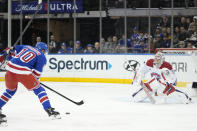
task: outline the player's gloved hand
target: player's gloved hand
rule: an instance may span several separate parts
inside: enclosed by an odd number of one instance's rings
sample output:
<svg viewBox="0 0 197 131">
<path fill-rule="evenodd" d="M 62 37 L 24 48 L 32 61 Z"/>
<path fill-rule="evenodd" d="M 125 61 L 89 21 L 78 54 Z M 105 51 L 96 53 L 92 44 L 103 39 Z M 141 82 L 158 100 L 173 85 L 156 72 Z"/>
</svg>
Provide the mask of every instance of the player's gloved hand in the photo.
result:
<svg viewBox="0 0 197 131">
<path fill-rule="evenodd" d="M 33 69 L 32 74 L 38 79 L 36 80 L 40 80 L 40 74 L 39 74 L 34 70 Z"/>
<path fill-rule="evenodd" d="M 174 92 L 175 91 L 175 87 L 171 84 L 173 83 L 170 83 L 166 82 L 166 87 L 163 92 L 164 94 L 168 95 Z"/>
<path fill-rule="evenodd" d="M 6 55 L 11 54 L 9 53 L 13 52 L 13 47 L 9 47 L 3 50 L 3 54 Z"/>
</svg>

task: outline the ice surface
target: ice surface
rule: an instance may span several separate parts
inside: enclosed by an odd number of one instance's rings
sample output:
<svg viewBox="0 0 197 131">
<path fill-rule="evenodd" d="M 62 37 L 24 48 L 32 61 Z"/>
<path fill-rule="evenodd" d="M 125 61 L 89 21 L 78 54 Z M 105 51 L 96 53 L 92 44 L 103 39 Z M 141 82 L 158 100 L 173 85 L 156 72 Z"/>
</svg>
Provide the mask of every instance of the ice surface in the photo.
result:
<svg viewBox="0 0 197 131">
<path fill-rule="evenodd" d="M 188 105 L 180 104 L 159 104 L 155 105 L 148 103 L 133 103 L 131 99 L 131 87 L 126 84 L 107 84 L 85 83 L 77 83 L 43 82 L 45 84 L 66 96 L 76 101 L 84 100 L 85 104 L 80 106 L 78 106 L 68 101 L 54 93 L 46 89 L 53 107 L 61 113 L 62 119 L 58 120 L 51 120 L 42 108 L 37 97 L 32 92 L 28 91 L 20 84 L 16 94 L 3 109 L 3 112 L 7 115 L 8 123 L 8 127 L 0 127 L 0 131 L 70 131 L 197 131 L 197 102 Z M 4 82 L 0 82 L 0 94 L 4 91 L 5 87 Z M 66 115 L 65 112 L 70 112 L 70 115 Z M 195 98 L 194 101 L 197 101 Z"/>
</svg>

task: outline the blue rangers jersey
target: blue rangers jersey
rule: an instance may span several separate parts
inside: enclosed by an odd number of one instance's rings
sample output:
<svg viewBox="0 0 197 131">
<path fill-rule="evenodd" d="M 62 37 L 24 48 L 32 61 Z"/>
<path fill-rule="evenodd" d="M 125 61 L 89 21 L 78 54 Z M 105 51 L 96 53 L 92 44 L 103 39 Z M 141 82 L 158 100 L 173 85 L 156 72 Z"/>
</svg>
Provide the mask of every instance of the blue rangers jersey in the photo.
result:
<svg viewBox="0 0 197 131">
<path fill-rule="evenodd" d="M 38 49 L 34 47 L 26 45 L 18 45 L 14 47 L 16 54 L 13 58 L 11 58 L 6 67 L 7 70 L 14 73 L 19 74 L 29 74 L 33 73 L 39 78 L 43 70 L 44 65 L 46 65 L 46 58 L 44 54 Z"/>
</svg>

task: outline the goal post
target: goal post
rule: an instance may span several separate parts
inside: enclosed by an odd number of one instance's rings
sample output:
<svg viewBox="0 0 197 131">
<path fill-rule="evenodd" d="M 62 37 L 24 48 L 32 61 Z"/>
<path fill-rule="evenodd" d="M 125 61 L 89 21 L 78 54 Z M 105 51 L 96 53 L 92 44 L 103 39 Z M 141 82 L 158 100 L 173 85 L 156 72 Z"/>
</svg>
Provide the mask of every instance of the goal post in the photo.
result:
<svg viewBox="0 0 197 131">
<path fill-rule="evenodd" d="M 172 64 L 173 68 L 174 69 L 178 80 L 179 86 L 186 87 L 187 84 L 191 84 L 193 88 L 197 88 L 197 48 L 157 48 L 155 51 L 155 53 L 159 51 L 163 53 L 165 57 L 166 61 L 167 61 Z"/>
</svg>

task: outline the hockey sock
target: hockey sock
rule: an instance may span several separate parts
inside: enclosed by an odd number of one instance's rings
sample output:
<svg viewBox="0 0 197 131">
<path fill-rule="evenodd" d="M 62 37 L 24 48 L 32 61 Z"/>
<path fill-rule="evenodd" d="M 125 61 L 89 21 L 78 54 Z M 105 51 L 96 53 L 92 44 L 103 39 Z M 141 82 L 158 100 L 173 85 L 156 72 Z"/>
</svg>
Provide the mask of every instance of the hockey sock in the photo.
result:
<svg viewBox="0 0 197 131">
<path fill-rule="evenodd" d="M 37 95 L 40 101 L 40 102 L 45 110 L 52 107 L 51 106 L 51 105 L 46 92 L 44 88 L 40 86 L 39 88 L 33 90 L 35 94 L 36 95 Z"/>
<path fill-rule="evenodd" d="M 12 91 L 8 89 L 6 89 L 6 90 L 2 95 L 0 98 L 0 109 L 11 99 L 14 94 L 15 94 L 16 90 Z"/>
</svg>

